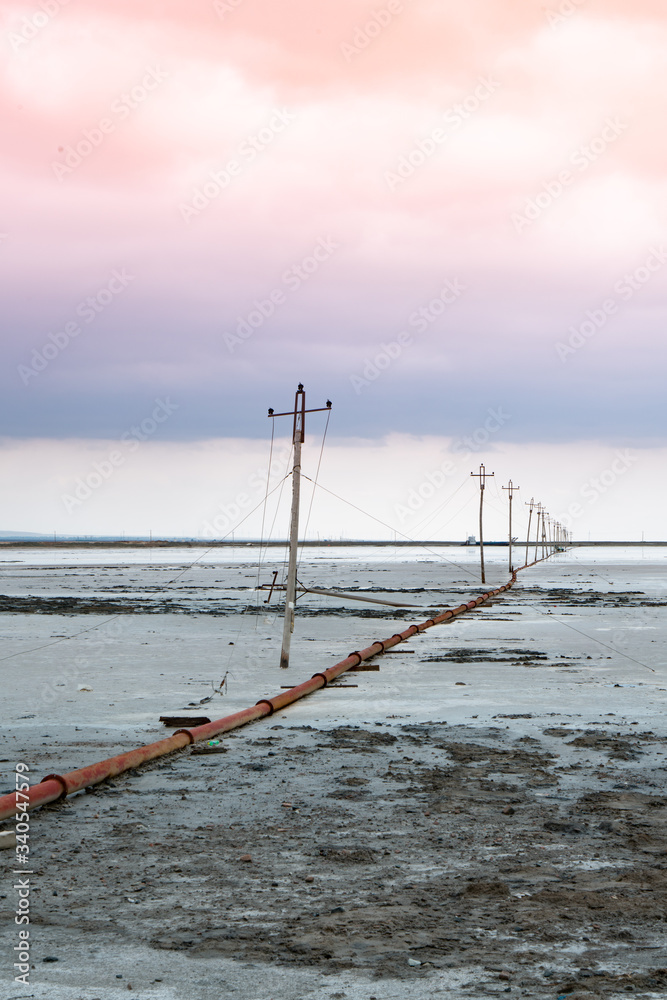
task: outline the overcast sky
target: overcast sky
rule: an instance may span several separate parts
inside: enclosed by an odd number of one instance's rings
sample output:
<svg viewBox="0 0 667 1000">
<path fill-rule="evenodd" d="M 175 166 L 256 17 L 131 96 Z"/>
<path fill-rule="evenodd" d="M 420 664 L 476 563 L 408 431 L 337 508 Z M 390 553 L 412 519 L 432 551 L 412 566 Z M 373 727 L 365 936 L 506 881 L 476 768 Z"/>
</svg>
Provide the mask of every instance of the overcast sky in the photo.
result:
<svg viewBox="0 0 667 1000">
<path fill-rule="evenodd" d="M 382 496 L 394 456 L 425 455 L 409 480 L 417 485 L 463 438 L 495 421 L 489 448 L 509 448 L 518 472 L 528 456 L 560 456 L 562 476 L 528 463 L 529 489 L 558 513 L 581 500 L 587 481 L 614 463 L 617 449 L 635 449 L 623 491 L 610 482 L 605 534 L 636 536 L 627 519 L 664 473 L 667 273 L 666 191 L 667 14 L 661 0 L 467 0 L 339 0 L 335 4 L 266 0 L 91 0 L 63 5 L 5 3 L 2 13 L 3 210 L 0 243 L 4 276 L 0 431 L 10 483 L 0 527 L 21 530 L 143 531 L 148 516 L 136 517 L 157 476 L 162 483 L 160 530 L 190 534 L 207 519 L 180 491 L 184 454 L 210 456 L 211 441 L 226 458 L 225 475 L 211 484 L 205 462 L 187 465 L 193 496 L 208 489 L 206 507 L 230 504 L 248 476 L 241 457 L 268 437 L 267 407 L 289 409 L 297 382 L 305 382 L 310 406 L 334 400 L 330 431 L 343 461 L 336 482 L 352 499 L 366 474 Z M 127 505 L 121 518 L 110 488 L 81 510 L 67 510 L 62 496 L 118 443 L 137 439 L 144 457 L 122 451 Z M 479 462 L 486 441 L 477 441 L 463 474 Z M 540 492 L 572 481 L 552 502 Z M 342 519 L 343 533 L 360 531 L 355 521 Z M 665 537 L 658 514 L 648 530 Z"/>
</svg>

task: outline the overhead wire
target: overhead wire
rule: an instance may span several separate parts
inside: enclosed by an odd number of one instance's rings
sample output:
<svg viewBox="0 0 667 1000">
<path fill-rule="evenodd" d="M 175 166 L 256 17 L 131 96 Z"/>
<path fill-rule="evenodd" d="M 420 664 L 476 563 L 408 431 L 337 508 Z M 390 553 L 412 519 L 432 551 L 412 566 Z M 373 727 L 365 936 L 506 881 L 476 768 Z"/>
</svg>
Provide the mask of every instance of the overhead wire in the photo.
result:
<svg viewBox="0 0 667 1000">
<path fill-rule="evenodd" d="M 414 532 L 421 530 L 430 522 L 449 504 L 465 485 L 470 481 L 467 477 L 460 484 L 453 493 L 448 496 L 446 500 L 441 503 L 436 509 L 416 523 L 413 527 Z M 450 521 L 446 522 L 444 526 L 450 523 L 453 518 L 450 517 Z"/>
<path fill-rule="evenodd" d="M 271 473 L 272 461 L 275 433 L 275 421 L 271 420 L 271 437 L 267 471 L 266 480 L 266 486 L 263 506 L 260 532 L 257 574 L 257 586 L 259 589 L 262 557 L 262 550 L 268 498 L 269 485 Z"/>
<path fill-rule="evenodd" d="M 323 434 L 318 461 L 316 469 L 315 478 L 311 495 L 305 527 L 303 535 L 303 540 L 298 557 L 297 566 L 298 571 L 304 551 L 304 546 L 310 521 L 315 493 L 318 484 L 318 480 L 321 466 L 324 448 L 331 414 L 331 408 L 327 412 L 327 417 Z"/>
<path fill-rule="evenodd" d="M 319 488 L 373 520 L 392 531 L 400 535 L 407 540 L 445 562 L 455 566 L 465 574 L 469 576 L 477 577 L 477 574 L 471 573 L 470 570 L 451 560 L 441 554 L 430 548 L 422 542 L 407 535 L 361 508 L 325 487 L 318 483 Z M 303 476 L 313 482 L 309 476 Z"/>
<path fill-rule="evenodd" d="M 0 658 L 1 662 L 72 640 L 83 634 L 102 627 L 121 617 L 124 612 L 120 612 L 94 625 L 67 636 L 60 637 L 42 645 L 18 651 Z M 197 564 L 202 559 L 216 547 L 211 545 L 186 567 L 174 577 L 165 583 L 146 589 L 151 593 L 158 593 L 163 592 Z M 250 511 L 228 532 L 215 541 L 223 541 L 227 538 L 257 510 L 262 506 L 263 500 Z M 289 474 L 282 478 L 268 494 L 270 496 L 283 484 Z"/>
</svg>

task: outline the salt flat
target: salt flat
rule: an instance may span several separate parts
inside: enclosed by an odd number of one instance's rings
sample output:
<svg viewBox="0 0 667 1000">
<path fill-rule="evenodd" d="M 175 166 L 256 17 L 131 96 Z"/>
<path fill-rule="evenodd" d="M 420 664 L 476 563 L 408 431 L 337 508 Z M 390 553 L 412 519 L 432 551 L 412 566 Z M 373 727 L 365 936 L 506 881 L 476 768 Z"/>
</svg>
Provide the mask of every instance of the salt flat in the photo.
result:
<svg viewBox="0 0 667 1000">
<path fill-rule="evenodd" d="M 348 673 L 340 683 L 223 739 L 224 754 L 201 756 L 188 750 L 32 815 L 31 848 L 35 869 L 35 965 L 29 991 L 37 997 L 117 997 L 131 983 L 137 997 L 272 998 L 479 996 L 508 989 L 537 998 L 578 990 L 584 995 L 663 995 L 659 969 L 667 964 L 655 917 L 665 899 L 665 596 L 665 549 L 573 549 L 521 573 L 516 586 L 492 604 L 421 634 L 379 659 L 380 671 Z M 358 649 L 507 580 L 506 549 L 487 550 L 487 586 L 480 587 L 475 549 L 305 549 L 298 574 L 303 583 L 407 600 L 419 607 L 399 610 L 308 595 L 300 600 L 289 671 L 278 670 L 281 607 L 253 589 L 281 565 L 272 549 L 258 575 L 255 549 L 240 547 L 202 555 L 194 550 L 1 550 L 4 725 L 0 750 L 9 778 L 17 759 L 29 764 L 32 778 L 70 770 L 167 735 L 159 715 L 187 711 L 219 718 L 312 675 Z M 213 692 L 227 673 L 225 695 Z"/>
</svg>

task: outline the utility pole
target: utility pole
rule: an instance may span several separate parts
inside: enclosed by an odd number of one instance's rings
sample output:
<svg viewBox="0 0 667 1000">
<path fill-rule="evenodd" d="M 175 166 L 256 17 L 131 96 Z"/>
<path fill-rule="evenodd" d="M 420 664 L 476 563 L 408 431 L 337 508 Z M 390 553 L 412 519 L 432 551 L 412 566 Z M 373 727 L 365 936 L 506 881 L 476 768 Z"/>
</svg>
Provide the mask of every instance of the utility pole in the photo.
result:
<svg viewBox="0 0 667 1000">
<path fill-rule="evenodd" d="M 480 483 L 480 503 L 479 522 L 480 544 L 481 578 L 481 583 L 485 583 L 484 553 L 483 548 L 483 500 L 484 496 L 485 482 L 487 475 L 491 477 L 495 475 L 494 473 L 486 473 L 484 464 L 480 464 L 480 469 L 479 473 L 471 473 L 470 476 L 479 477 Z"/>
<path fill-rule="evenodd" d="M 546 518 L 549 516 L 547 512 L 543 510 L 542 515 L 542 533 L 541 537 L 542 549 L 542 558 L 545 559 L 546 557 L 547 537 L 546 530 Z"/>
<path fill-rule="evenodd" d="M 286 587 L 285 612 L 280 667 L 287 668 L 289 663 L 291 636 L 294 626 L 294 621 L 296 594 L 296 578 L 301 463 L 301 446 L 305 439 L 305 414 L 330 409 L 332 404 L 328 400 L 326 407 L 309 410 L 305 408 L 305 392 L 303 384 L 299 383 L 295 396 L 294 410 L 276 414 L 273 409 L 269 409 L 268 417 L 293 416 L 293 443 L 294 453 L 292 475 L 292 498 L 290 528 L 288 569 Z"/>
<path fill-rule="evenodd" d="M 538 557 L 538 552 L 540 533 L 540 521 L 543 514 L 543 508 L 541 502 L 538 502 L 536 505 L 537 512 L 536 525 L 536 533 L 535 546 L 534 561 L 537 561 Z"/>
<path fill-rule="evenodd" d="M 521 488 L 513 485 L 512 481 L 510 478 L 508 486 L 502 486 L 503 489 L 508 490 L 509 508 L 509 571 L 511 575 L 513 569 L 512 564 L 512 505 L 513 493 Z"/>
<path fill-rule="evenodd" d="M 527 534 L 526 545 L 525 566 L 528 566 L 529 552 L 530 532 L 533 510 L 535 506 L 534 498 L 531 498 L 531 501 L 526 503 L 525 505 L 529 506 L 529 518 Z"/>
</svg>

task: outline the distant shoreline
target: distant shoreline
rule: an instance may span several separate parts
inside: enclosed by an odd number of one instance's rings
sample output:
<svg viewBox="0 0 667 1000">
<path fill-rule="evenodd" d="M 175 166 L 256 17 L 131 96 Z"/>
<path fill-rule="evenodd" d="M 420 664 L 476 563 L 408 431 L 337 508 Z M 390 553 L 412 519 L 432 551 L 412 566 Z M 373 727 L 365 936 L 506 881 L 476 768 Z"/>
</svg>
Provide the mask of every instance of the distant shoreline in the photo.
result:
<svg viewBox="0 0 667 1000">
<path fill-rule="evenodd" d="M 4 539 L 0 538 L 0 549 L 33 548 L 84 549 L 115 548 L 119 549 L 152 548 L 215 548 L 258 547 L 286 547 L 287 540 L 260 541 L 256 539 L 218 540 L 183 539 L 52 539 L 28 539 L 14 538 Z M 435 540 L 414 541 L 400 540 L 339 540 L 324 539 L 301 541 L 299 545 L 307 547 L 392 547 L 451 547 L 478 548 L 480 543 L 467 543 L 456 540 L 443 541 Z M 638 547 L 667 546 L 667 541 L 571 541 L 564 547 Z M 508 541 L 490 541 L 484 543 L 485 547 L 508 547 Z M 526 542 L 520 540 L 512 544 L 518 550 L 525 548 Z M 536 544 L 533 540 L 528 547 L 533 548 Z"/>
</svg>

